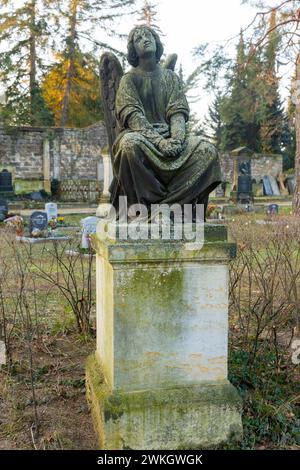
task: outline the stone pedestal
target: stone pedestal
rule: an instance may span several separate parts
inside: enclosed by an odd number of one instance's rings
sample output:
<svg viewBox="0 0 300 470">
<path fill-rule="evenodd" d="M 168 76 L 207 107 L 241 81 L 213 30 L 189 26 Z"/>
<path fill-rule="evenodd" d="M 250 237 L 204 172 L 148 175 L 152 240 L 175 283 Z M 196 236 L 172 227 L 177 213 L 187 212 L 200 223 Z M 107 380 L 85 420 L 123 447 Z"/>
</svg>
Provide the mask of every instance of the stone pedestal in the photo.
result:
<svg viewBox="0 0 300 470">
<path fill-rule="evenodd" d="M 239 438 L 242 432 L 240 410 L 241 403 L 236 391 L 227 379 L 228 293 L 228 262 L 235 252 L 235 246 L 227 242 L 227 235 L 225 226 L 205 226 L 205 242 L 202 249 L 188 249 L 184 241 L 151 240 L 147 241 L 102 241 L 95 237 L 93 242 L 97 252 L 97 352 L 87 360 L 87 393 L 101 449 L 192 449 L 216 445 L 233 436 Z"/>
</svg>

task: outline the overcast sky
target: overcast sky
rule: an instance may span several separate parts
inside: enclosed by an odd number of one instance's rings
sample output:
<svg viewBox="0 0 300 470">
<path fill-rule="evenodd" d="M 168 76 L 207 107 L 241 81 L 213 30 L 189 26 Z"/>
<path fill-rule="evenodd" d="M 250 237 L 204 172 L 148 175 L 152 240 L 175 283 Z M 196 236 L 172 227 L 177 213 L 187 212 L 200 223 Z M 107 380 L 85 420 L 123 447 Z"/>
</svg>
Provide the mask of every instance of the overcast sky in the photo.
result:
<svg viewBox="0 0 300 470">
<path fill-rule="evenodd" d="M 157 13 L 156 21 L 164 35 L 162 38 L 166 54 L 174 52 L 178 53 L 178 64 L 182 64 L 185 75 L 189 75 L 197 66 L 197 62 L 193 59 L 192 54 L 193 49 L 198 45 L 202 43 L 209 43 L 211 46 L 220 42 L 225 42 L 229 39 L 239 35 L 240 29 L 246 27 L 252 20 L 255 14 L 255 10 L 248 5 L 241 5 L 241 0 L 158 0 L 154 1 Z M 195 94 L 200 94 L 200 99 L 197 103 L 191 104 L 191 108 L 201 118 L 207 111 L 211 96 L 209 96 L 199 88 Z M 121 23 L 121 30 L 127 34 L 135 22 L 131 20 Z M 237 37 L 230 42 L 228 49 L 234 56 L 235 52 L 235 47 L 238 37 Z"/>
<path fill-rule="evenodd" d="M 178 56 L 178 64 L 182 64 L 185 76 L 189 74 L 196 68 L 197 64 L 192 56 L 193 48 L 202 43 L 208 43 L 212 46 L 233 38 L 227 47 L 227 52 L 234 56 L 240 29 L 245 27 L 253 20 L 256 10 L 248 5 L 242 5 L 240 0 L 153 0 L 157 5 L 157 23 L 163 33 L 162 40 L 164 44 L 166 53 L 176 52 Z M 195 94 L 200 95 L 200 99 L 197 103 L 191 104 L 192 111 L 196 112 L 200 119 L 205 115 L 212 97 L 207 95 L 200 86 Z M 137 23 L 131 16 L 130 20 L 122 20 L 118 27 L 121 33 L 128 34 L 131 28 Z M 113 40 L 109 39 L 112 46 L 117 46 L 126 52 L 126 42 L 116 44 Z M 15 0 L 16 4 L 20 4 L 25 0 Z M 143 0 L 138 0 L 139 5 L 143 4 Z M 98 40 L 103 40 L 102 33 Z M 87 42 L 86 47 L 91 46 Z M 89 29 L 89 25 L 85 26 Z"/>
<path fill-rule="evenodd" d="M 247 5 L 241 5 L 241 0 L 157 0 L 157 7 L 159 24 L 161 29 L 166 36 L 163 39 L 166 52 L 176 52 L 186 74 L 191 73 L 197 65 L 193 60 L 191 52 L 198 44 L 207 42 L 211 44 L 227 40 L 239 34 L 241 27 L 246 27 L 254 17 L 255 11 Z M 206 96 L 202 92 L 200 101 L 190 106 L 200 115 L 206 112 L 210 97 Z M 235 44 L 238 39 L 232 40 L 232 53 L 235 54 Z"/>
</svg>

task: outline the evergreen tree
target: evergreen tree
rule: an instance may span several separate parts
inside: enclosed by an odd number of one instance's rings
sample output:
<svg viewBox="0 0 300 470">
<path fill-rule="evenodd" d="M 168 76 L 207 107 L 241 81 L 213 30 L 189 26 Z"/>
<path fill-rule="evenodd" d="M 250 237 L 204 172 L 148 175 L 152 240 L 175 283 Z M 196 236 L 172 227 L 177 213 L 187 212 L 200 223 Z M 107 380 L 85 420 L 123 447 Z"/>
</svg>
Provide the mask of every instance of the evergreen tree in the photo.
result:
<svg viewBox="0 0 300 470">
<path fill-rule="evenodd" d="M 284 171 L 288 170 L 294 167 L 295 163 L 296 145 L 296 139 L 295 116 L 295 105 L 292 100 L 292 95 L 293 83 L 295 80 L 294 76 L 292 80 L 292 85 L 290 95 L 288 100 L 288 104 L 286 112 L 284 116 L 283 125 L 282 135 L 283 151 L 283 167 Z"/>
<path fill-rule="evenodd" d="M 264 50 L 263 69 L 263 79 L 260 83 L 262 92 L 261 97 L 261 104 L 260 108 L 261 116 L 261 127 L 260 131 L 262 151 L 266 153 L 281 153 L 283 122 L 284 119 L 279 92 L 279 79 L 276 72 L 277 55 L 280 43 L 280 37 L 276 27 L 276 10 L 272 10 L 269 25 L 270 30 L 272 30 L 268 38 L 268 42 Z"/>
<path fill-rule="evenodd" d="M 288 57 L 289 61 L 294 61 L 296 69 L 295 80 L 294 85 L 295 87 L 292 94 L 295 107 L 295 141 L 296 145 L 295 152 L 295 174 L 296 180 L 295 191 L 293 197 L 293 214 L 300 217 L 300 103 L 299 94 L 300 72 L 300 56 L 299 29 L 300 19 L 299 2 L 295 0 L 277 0 L 271 3 L 274 10 L 275 8 L 278 19 L 275 29 L 280 33 L 281 39 L 280 50 Z M 257 4 L 259 11 L 251 23 L 253 43 L 253 48 L 257 50 L 261 48 L 274 32 L 274 28 L 270 28 L 268 23 L 264 20 L 269 17 L 270 9 L 269 3 L 265 0 L 260 0 Z M 251 0 L 243 0 L 246 2 Z"/>
<path fill-rule="evenodd" d="M 121 36 L 118 32 L 115 22 L 116 18 L 133 12 L 130 9 L 136 0 L 124 0 L 121 2 L 118 0 L 68 0 L 65 8 L 62 0 L 62 5 L 61 14 L 66 19 L 68 32 L 65 41 L 65 46 L 63 54 L 67 61 L 67 73 L 61 108 L 60 126 L 64 127 L 67 123 L 70 103 L 71 90 L 74 82 L 76 53 L 79 49 L 79 39 L 83 38 L 93 43 L 95 48 L 98 47 L 114 50 L 108 44 L 93 38 L 93 34 L 97 29 L 97 37 L 101 31 L 112 36 Z M 89 33 L 87 30 L 86 25 L 89 25 Z"/>
<path fill-rule="evenodd" d="M 222 109 L 223 99 L 222 95 L 220 91 L 218 91 L 215 96 L 214 100 L 208 110 L 208 117 L 205 118 L 204 124 L 205 132 L 205 136 L 209 138 L 209 139 L 216 147 L 218 151 L 221 150 L 222 135 L 224 127 L 224 124 L 222 114 Z"/>
<path fill-rule="evenodd" d="M 146 24 L 154 29 L 161 34 L 161 30 L 157 23 L 157 13 L 156 9 L 157 5 L 152 2 L 148 0 L 144 0 L 143 5 L 139 19 L 139 23 Z"/>
<path fill-rule="evenodd" d="M 9 124 L 23 124 L 40 125 L 51 123 L 52 117 L 43 100 L 38 82 L 38 68 L 40 68 L 41 56 L 47 40 L 48 31 L 43 8 L 48 6 L 49 0 L 33 0 L 23 1 L 17 8 L 13 0 L 0 0 L 0 42 L 3 46 L 3 50 L 0 54 L 0 79 L 6 89 L 6 103 L 4 111 L 5 120 Z"/>
<path fill-rule="evenodd" d="M 250 148 L 254 151 L 260 151 L 260 126 L 258 109 L 259 105 L 259 91 L 257 85 L 257 79 L 259 75 L 261 65 L 259 56 L 256 55 L 250 58 L 247 54 L 242 32 L 241 31 L 239 43 L 237 47 L 237 56 L 232 75 L 229 81 L 229 96 L 223 99 L 222 111 L 224 122 L 224 131 L 222 134 L 222 140 L 221 144 L 223 149 L 232 150 L 241 146 L 246 146 Z"/>
</svg>

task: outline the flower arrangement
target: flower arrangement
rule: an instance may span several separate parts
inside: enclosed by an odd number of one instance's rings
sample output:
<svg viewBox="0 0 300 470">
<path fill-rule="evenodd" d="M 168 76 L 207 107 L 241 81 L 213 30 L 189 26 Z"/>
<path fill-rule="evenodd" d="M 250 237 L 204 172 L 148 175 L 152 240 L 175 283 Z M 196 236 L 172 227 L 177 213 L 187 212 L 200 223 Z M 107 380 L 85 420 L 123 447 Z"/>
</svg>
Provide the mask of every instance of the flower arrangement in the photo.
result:
<svg viewBox="0 0 300 470">
<path fill-rule="evenodd" d="M 48 225 L 51 230 L 52 230 L 56 229 L 57 225 L 57 219 L 53 217 L 54 218 L 52 218 L 48 221 Z"/>
<path fill-rule="evenodd" d="M 23 236 L 24 234 L 24 221 L 22 217 L 17 215 L 5 219 L 5 221 L 4 221 L 7 227 L 8 228 L 15 232 L 17 236 Z"/>
</svg>

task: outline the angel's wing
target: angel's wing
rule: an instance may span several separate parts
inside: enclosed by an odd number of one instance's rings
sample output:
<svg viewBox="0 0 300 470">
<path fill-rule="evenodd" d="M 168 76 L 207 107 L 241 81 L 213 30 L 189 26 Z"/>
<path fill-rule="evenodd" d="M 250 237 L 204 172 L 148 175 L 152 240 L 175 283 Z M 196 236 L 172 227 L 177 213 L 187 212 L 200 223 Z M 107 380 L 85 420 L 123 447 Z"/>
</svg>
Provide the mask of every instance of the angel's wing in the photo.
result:
<svg viewBox="0 0 300 470">
<path fill-rule="evenodd" d="M 173 70 L 174 71 L 178 55 L 174 53 L 173 54 L 169 54 L 166 58 L 163 64 L 163 67 L 167 69 Z"/>
<path fill-rule="evenodd" d="M 123 72 L 121 64 L 117 57 L 112 52 L 106 52 L 101 56 L 100 63 L 100 85 L 101 95 L 104 113 L 104 118 L 108 134 L 109 148 L 112 160 L 113 159 L 112 150 L 112 146 L 120 130 L 118 124 L 115 113 L 115 100 L 116 94 Z"/>
</svg>

